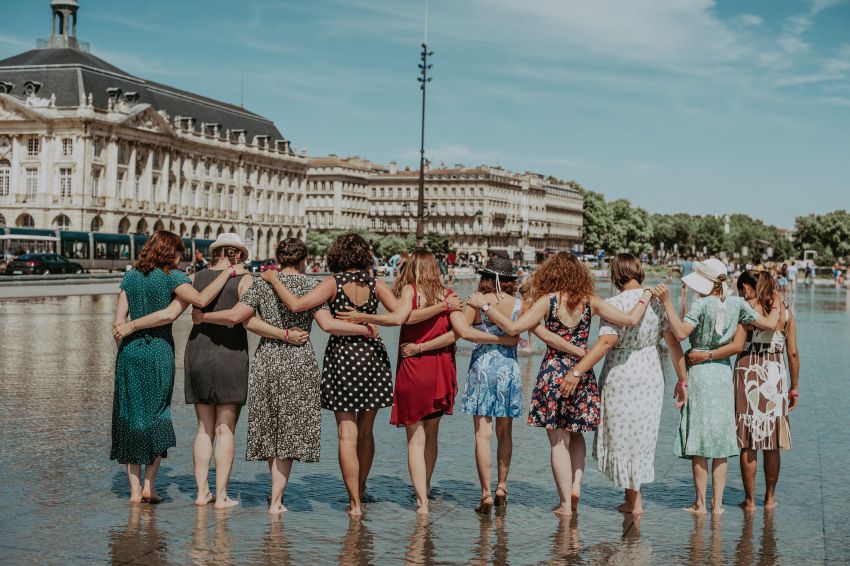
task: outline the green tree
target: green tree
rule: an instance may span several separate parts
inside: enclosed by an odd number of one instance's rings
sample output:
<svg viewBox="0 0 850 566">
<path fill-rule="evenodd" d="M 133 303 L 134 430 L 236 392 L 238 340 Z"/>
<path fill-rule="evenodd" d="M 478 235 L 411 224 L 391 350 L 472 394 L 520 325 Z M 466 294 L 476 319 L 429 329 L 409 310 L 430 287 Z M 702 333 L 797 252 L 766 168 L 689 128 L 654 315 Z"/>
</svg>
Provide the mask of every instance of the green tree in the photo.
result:
<svg viewBox="0 0 850 566">
<path fill-rule="evenodd" d="M 814 250 L 818 252 L 820 264 L 831 263 L 836 258 L 845 258 L 850 256 L 850 214 L 845 210 L 839 210 L 824 214 L 810 214 L 805 216 L 797 217 L 795 221 L 795 244 L 797 251 L 801 254 L 807 250 Z"/>
<path fill-rule="evenodd" d="M 584 234 L 584 247 L 589 253 L 601 249 L 609 253 L 615 250 L 612 244 L 612 236 L 615 229 L 615 220 L 613 211 L 606 201 L 603 195 L 588 190 L 584 190 L 583 228 Z"/>
</svg>

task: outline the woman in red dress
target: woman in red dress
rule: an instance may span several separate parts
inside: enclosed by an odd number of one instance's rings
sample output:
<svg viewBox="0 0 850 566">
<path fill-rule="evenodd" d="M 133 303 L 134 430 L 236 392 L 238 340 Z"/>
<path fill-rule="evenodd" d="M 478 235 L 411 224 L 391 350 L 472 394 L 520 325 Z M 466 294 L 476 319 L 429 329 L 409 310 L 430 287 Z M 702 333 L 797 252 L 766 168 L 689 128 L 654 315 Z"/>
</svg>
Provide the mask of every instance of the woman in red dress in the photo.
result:
<svg viewBox="0 0 850 566">
<path fill-rule="evenodd" d="M 426 351 L 421 349 L 421 344 L 440 337 L 454 329 L 461 337 L 483 343 L 507 343 L 513 338 L 492 335 L 470 328 L 461 311 L 462 306 L 452 290 L 444 288 L 436 259 L 432 253 L 418 249 L 404 265 L 391 290 L 399 302 L 395 309 L 387 314 L 373 315 L 352 311 L 338 313 L 338 318 L 352 322 L 371 323 L 387 326 L 401 326 L 399 353 L 391 420 L 391 424 L 406 428 L 408 444 L 408 465 L 417 500 L 417 513 L 428 513 L 428 495 L 438 452 L 437 440 L 441 416 L 452 414 L 457 387 L 454 344 Z"/>
</svg>

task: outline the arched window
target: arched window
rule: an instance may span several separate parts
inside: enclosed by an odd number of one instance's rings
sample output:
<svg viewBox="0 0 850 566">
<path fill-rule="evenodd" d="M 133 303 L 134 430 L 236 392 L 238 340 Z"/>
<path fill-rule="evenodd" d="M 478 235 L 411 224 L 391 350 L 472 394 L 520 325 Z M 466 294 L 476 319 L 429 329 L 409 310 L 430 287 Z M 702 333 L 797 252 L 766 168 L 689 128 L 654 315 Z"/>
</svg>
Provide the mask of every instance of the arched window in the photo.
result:
<svg viewBox="0 0 850 566">
<path fill-rule="evenodd" d="M 186 223 L 181 223 L 179 229 L 179 235 L 182 237 L 186 237 L 187 233 L 187 228 L 185 224 Z"/>
<path fill-rule="evenodd" d="M 4 197 L 9 196 L 10 192 L 11 163 L 7 160 L 0 160 L 0 197 Z"/>
<path fill-rule="evenodd" d="M 197 238 L 200 231 L 199 225 L 195 224 L 194 224 L 192 228 L 191 235 L 192 238 Z"/>
<path fill-rule="evenodd" d="M 6 226 L 6 222 L 5 218 L 1 213 L 0 216 L 0 227 L 4 227 Z"/>
<path fill-rule="evenodd" d="M 217 237 L 223 233 L 225 231 L 223 226 L 219 226 L 219 227 L 216 232 L 216 237 Z"/>
<path fill-rule="evenodd" d="M 161 231 L 165 229 L 164 224 L 161 220 L 157 220 L 154 226 L 153 230 L 154 232 Z"/>
<path fill-rule="evenodd" d="M 251 254 L 253 253 L 254 234 L 252 229 L 249 228 L 245 231 L 244 236 L 244 244 Z"/>
<path fill-rule="evenodd" d="M 18 227 L 34 227 L 35 225 L 33 217 L 30 214 L 24 213 L 19 215 L 15 222 Z"/>
<path fill-rule="evenodd" d="M 121 234 L 125 234 L 129 233 L 130 227 L 130 222 L 128 218 L 124 216 L 119 223 L 118 228 L 118 232 Z"/>
<path fill-rule="evenodd" d="M 204 239 L 210 239 L 212 233 L 212 229 L 211 226 L 208 225 L 204 230 Z"/>
<path fill-rule="evenodd" d="M 148 225 L 147 221 L 143 218 L 142 217 L 137 224 L 136 229 L 136 233 L 139 234 L 146 234 L 148 230 Z"/>
<path fill-rule="evenodd" d="M 99 216 L 95 216 L 92 220 L 90 226 L 90 231 L 95 232 L 97 232 L 101 230 L 103 225 L 103 221 L 102 220 Z"/>
<path fill-rule="evenodd" d="M 60 230 L 66 230 L 70 229 L 71 225 L 70 218 L 63 214 L 59 214 L 53 221 L 53 226 Z"/>
</svg>

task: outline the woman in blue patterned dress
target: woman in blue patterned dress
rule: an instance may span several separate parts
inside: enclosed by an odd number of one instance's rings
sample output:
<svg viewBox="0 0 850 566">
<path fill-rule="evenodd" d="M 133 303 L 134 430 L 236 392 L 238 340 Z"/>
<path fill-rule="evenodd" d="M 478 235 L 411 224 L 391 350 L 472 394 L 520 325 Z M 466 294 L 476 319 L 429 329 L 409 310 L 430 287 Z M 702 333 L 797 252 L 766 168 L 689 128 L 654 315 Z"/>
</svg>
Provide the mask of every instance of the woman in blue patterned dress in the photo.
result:
<svg viewBox="0 0 850 566">
<path fill-rule="evenodd" d="M 592 370 L 580 375 L 573 370 L 578 358 L 555 349 L 550 346 L 544 358 L 532 395 L 528 421 L 528 425 L 546 428 L 550 443 L 553 473 L 559 494 L 559 504 L 552 509 L 558 515 L 569 516 L 577 506 L 584 467 L 586 448 L 582 433 L 595 431 L 599 423 L 599 394 Z M 648 290 L 632 310 L 625 313 L 596 296 L 593 278 L 586 266 L 570 253 L 560 252 L 549 258 L 533 276 L 530 297 L 532 305 L 515 322 L 491 307 L 482 294 L 477 293 L 469 298 L 470 306 L 481 309 L 508 334 L 517 335 L 538 325 L 544 319 L 546 328 L 581 349 L 586 349 L 592 315 L 601 316 L 613 323 L 628 327 L 635 326 L 643 316 L 651 294 Z"/>
<path fill-rule="evenodd" d="M 654 293 L 663 302 L 670 327 L 678 340 L 690 339 L 691 349 L 709 352 L 707 361 L 689 367 L 686 379 L 680 379 L 676 387 L 678 403 L 682 410 L 674 451 L 678 457 L 691 460 L 696 498 L 694 503 L 684 510 L 697 514 L 707 514 L 706 497 L 708 477 L 708 460 L 712 458 L 712 513 L 718 515 L 723 512 L 723 496 L 727 474 L 727 458 L 738 455 L 737 431 L 732 366 L 728 357 L 730 348 L 722 348 L 723 359 L 714 358 L 714 351 L 734 343 L 736 352 L 742 351 L 746 338 L 746 331 L 742 325 L 751 324 L 766 331 L 775 328 L 779 320 L 778 306 L 767 317 L 761 317 L 743 298 L 729 295 L 726 266 L 716 258 L 694 263 L 694 271 L 681 281 L 700 295 L 691 304 L 684 320 L 680 319 L 665 285 L 659 285 Z"/>
<path fill-rule="evenodd" d="M 174 345 L 170 324 L 190 305 L 205 307 L 220 293 L 228 279 L 246 272 L 235 268 L 224 270 L 201 292 L 194 289 L 188 276 L 177 269 L 184 247 L 182 239 L 172 232 L 158 231 L 150 238 L 141 251 L 135 268 L 127 272 L 123 278 L 114 320 L 113 334 L 119 345 L 116 367 L 112 422 L 112 445 L 110 458 L 127 465 L 131 493 L 130 502 L 137 503 L 145 500 L 155 504 L 161 500 L 156 492 L 155 483 L 161 459 L 176 444 L 170 409 L 175 370 Z M 141 477 L 141 465 L 145 465 L 143 485 Z"/>
</svg>

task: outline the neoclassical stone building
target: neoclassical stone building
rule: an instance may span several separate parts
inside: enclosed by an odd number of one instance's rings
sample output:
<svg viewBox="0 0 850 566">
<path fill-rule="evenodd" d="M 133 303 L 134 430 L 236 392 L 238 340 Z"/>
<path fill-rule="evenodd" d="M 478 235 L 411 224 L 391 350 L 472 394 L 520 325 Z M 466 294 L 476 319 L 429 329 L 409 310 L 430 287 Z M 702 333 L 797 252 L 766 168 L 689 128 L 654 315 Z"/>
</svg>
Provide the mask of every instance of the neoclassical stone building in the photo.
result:
<svg viewBox="0 0 850 566">
<path fill-rule="evenodd" d="M 76 37 L 77 0 L 52 0 L 52 37 L 39 48 L 0 61 L 0 225 L 146 234 L 164 227 L 187 237 L 211 238 L 227 230 L 242 235 L 256 257 L 272 256 L 274 243 L 287 236 L 306 237 L 305 205 L 307 158 L 296 154 L 272 121 L 241 108 L 130 75 L 93 55 Z"/>
<path fill-rule="evenodd" d="M 309 162 L 306 199 L 307 225 L 310 230 L 327 231 L 332 229 L 353 230 L 365 230 L 370 228 L 369 218 L 371 206 L 368 185 L 371 178 L 387 171 L 384 167 L 358 157 L 341 158 L 335 155 L 311 158 Z"/>
</svg>

